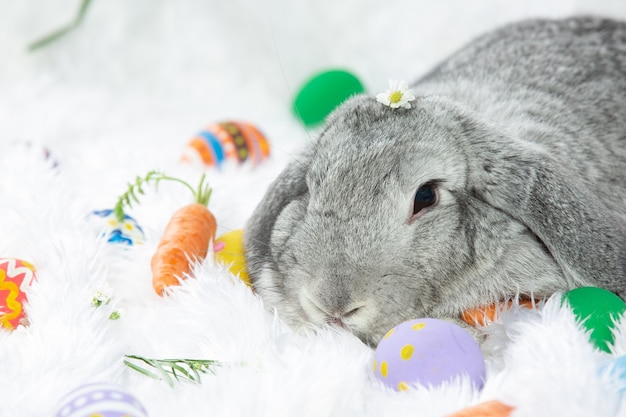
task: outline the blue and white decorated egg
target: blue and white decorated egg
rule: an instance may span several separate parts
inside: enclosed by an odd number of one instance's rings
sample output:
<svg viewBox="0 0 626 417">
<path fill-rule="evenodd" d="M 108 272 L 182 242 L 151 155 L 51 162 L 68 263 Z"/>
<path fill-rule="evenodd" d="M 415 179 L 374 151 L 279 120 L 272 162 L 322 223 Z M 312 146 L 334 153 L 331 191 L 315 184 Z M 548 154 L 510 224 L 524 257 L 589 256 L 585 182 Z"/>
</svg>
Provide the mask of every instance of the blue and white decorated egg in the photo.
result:
<svg viewBox="0 0 626 417">
<path fill-rule="evenodd" d="M 112 209 L 105 209 L 91 212 L 91 216 L 99 230 L 108 237 L 108 242 L 113 243 L 119 243 L 129 245 L 142 244 L 145 238 L 143 230 L 134 218 L 126 214 L 124 216 L 124 220 L 120 222 Z"/>
</svg>

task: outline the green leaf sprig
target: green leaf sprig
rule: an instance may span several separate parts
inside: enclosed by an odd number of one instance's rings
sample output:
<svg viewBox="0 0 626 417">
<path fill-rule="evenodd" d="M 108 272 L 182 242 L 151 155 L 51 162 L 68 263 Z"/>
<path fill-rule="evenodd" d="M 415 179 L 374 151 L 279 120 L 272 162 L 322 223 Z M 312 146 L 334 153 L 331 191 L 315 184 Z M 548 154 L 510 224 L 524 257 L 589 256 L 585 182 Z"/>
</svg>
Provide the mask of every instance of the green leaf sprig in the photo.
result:
<svg viewBox="0 0 626 417">
<path fill-rule="evenodd" d="M 78 27 L 82 23 L 93 0 L 83 0 L 75 17 L 71 22 L 36 41 L 31 43 L 28 47 L 29 51 L 34 51 L 51 43 L 66 35 Z"/>
<path fill-rule="evenodd" d="M 180 382 L 182 380 L 188 381 L 199 384 L 201 383 L 201 374 L 214 374 L 215 370 L 214 368 L 221 365 L 219 361 L 211 360 L 189 359 L 150 359 L 135 355 L 125 355 L 124 364 L 136 371 L 151 378 L 159 380 L 165 380 L 170 387 L 174 387 L 175 380 Z M 131 361 L 138 361 L 143 365 L 147 365 L 148 368 L 139 365 Z"/>
<path fill-rule="evenodd" d="M 161 181 L 172 181 L 180 183 L 189 189 L 193 194 L 196 203 L 208 205 L 212 189 L 206 182 L 206 174 L 202 174 L 198 185 L 195 189 L 187 182 L 178 178 L 169 176 L 159 171 L 150 171 L 143 177 L 136 177 L 135 182 L 128 184 L 128 190 L 119 197 L 114 209 L 115 215 L 118 221 L 123 222 L 125 213 L 124 207 L 132 208 L 133 203 L 139 203 L 138 195 L 144 195 L 145 193 L 143 186 L 147 184 L 153 184 L 156 190 L 158 185 Z"/>
</svg>

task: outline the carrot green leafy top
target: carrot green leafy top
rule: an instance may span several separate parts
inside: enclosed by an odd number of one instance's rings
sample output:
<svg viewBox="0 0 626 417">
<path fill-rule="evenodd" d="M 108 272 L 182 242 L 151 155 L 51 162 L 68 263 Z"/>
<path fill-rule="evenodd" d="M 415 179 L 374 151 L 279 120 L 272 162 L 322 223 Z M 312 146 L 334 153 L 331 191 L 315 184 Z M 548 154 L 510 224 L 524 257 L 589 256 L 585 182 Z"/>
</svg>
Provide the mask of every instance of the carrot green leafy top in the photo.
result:
<svg viewBox="0 0 626 417">
<path fill-rule="evenodd" d="M 205 181 L 207 175 L 203 174 L 196 189 L 195 189 L 187 182 L 178 178 L 169 176 L 159 171 L 151 171 L 144 177 L 137 176 L 134 183 L 129 183 L 127 191 L 120 196 L 114 208 L 114 212 L 119 222 L 123 221 L 125 213 L 123 207 L 132 207 L 133 203 L 140 203 L 137 194 L 141 195 L 145 194 L 143 186 L 147 184 L 153 184 L 156 189 L 161 181 L 172 181 L 180 183 L 189 189 L 195 198 L 195 202 L 207 206 L 212 191 L 209 185 Z"/>
</svg>

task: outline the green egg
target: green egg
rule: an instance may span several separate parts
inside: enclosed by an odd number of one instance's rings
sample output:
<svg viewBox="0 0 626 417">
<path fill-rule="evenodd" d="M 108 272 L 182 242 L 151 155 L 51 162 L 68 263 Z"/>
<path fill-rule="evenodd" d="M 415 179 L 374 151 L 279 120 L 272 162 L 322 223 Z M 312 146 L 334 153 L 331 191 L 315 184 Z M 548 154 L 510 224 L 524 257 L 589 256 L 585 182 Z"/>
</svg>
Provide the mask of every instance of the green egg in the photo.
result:
<svg viewBox="0 0 626 417">
<path fill-rule="evenodd" d="M 610 347 L 614 340 L 613 334 L 614 322 L 615 320 L 619 321 L 621 317 L 626 310 L 626 304 L 621 298 L 610 291 L 595 287 L 582 287 L 570 291 L 564 294 L 563 301 L 569 304 L 578 320 L 581 321 L 584 328 L 590 331 L 590 340 L 598 349 L 610 353 Z"/>
<path fill-rule="evenodd" d="M 337 107 L 347 99 L 354 95 L 362 93 L 366 90 L 360 80 L 353 74 L 347 71 L 339 69 L 320 72 L 304 83 L 297 94 L 293 103 L 292 108 L 295 114 L 303 123 L 307 127 L 313 127 L 322 123 L 329 114 Z"/>
</svg>

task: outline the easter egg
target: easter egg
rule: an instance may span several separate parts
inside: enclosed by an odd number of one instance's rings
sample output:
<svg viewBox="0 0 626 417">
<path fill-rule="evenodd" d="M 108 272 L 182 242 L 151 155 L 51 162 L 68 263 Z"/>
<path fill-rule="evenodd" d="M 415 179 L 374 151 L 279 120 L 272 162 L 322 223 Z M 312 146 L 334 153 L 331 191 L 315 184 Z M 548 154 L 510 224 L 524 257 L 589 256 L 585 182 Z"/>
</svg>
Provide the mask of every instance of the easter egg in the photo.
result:
<svg viewBox="0 0 626 417">
<path fill-rule="evenodd" d="M 626 303 L 618 296 L 607 290 L 595 287 L 581 287 L 567 292 L 563 296 L 563 302 L 567 302 L 571 308 L 574 314 L 584 328 L 590 332 L 589 336 L 592 343 L 597 348 L 606 352 L 610 352 L 610 346 L 612 345 L 614 338 L 613 334 L 614 320 L 619 320 L 626 310 Z"/>
<path fill-rule="evenodd" d="M 143 230 L 133 217 L 125 214 L 123 222 L 120 222 L 112 209 L 105 209 L 91 212 L 91 216 L 96 228 L 107 237 L 107 241 L 111 243 L 128 245 L 141 244 L 145 238 Z"/>
<path fill-rule="evenodd" d="M 21 147 L 25 150 L 34 151 L 40 157 L 48 163 L 51 168 L 58 168 L 58 161 L 54 157 L 51 151 L 46 147 L 40 144 L 34 142 L 28 141 L 18 141 L 13 144 Z"/>
<path fill-rule="evenodd" d="M 483 355 L 477 342 L 466 330 L 450 322 L 431 318 L 421 318 L 404 322 L 393 328 L 381 339 L 375 353 L 374 370 L 376 377 L 386 385 L 398 391 L 406 390 L 411 385 L 436 386 L 462 376 L 467 376 L 477 388 L 482 388 L 485 376 L 485 363 Z"/>
<path fill-rule="evenodd" d="M 251 161 L 254 166 L 258 165 L 269 157 L 270 149 L 268 140 L 260 130 L 251 123 L 234 121 L 227 121 L 211 124 L 196 134 L 188 144 L 182 158 L 183 162 L 197 163 L 207 166 L 220 167 L 226 160 L 231 160 L 241 164 L 246 161 Z"/>
<path fill-rule="evenodd" d="M 626 393 L 626 354 L 618 357 L 611 361 L 608 365 L 604 367 L 600 370 L 604 372 L 608 371 L 614 377 L 619 380 L 620 384 L 620 393 Z"/>
<path fill-rule="evenodd" d="M 225 233 L 216 239 L 214 243 L 214 249 L 215 259 L 219 262 L 229 267 L 229 271 L 234 275 L 238 276 L 242 281 L 248 285 L 251 285 L 246 269 L 246 262 L 243 241 L 243 230 L 237 229 Z"/>
<path fill-rule="evenodd" d="M 33 282 L 36 279 L 35 268 L 32 264 L 22 260 L 14 258 L 0 258 L 0 323 L 4 328 L 11 329 L 15 329 L 18 325 L 27 323 L 23 308 L 24 304 L 27 300 L 26 290 Z"/>
<path fill-rule="evenodd" d="M 55 417 L 91 417 L 95 416 L 104 417 L 148 417 L 147 411 L 137 398 L 121 388 L 114 385 L 102 383 L 92 383 L 81 386 L 64 396 L 60 403 Z"/>
<path fill-rule="evenodd" d="M 302 85 L 293 102 L 292 108 L 297 117 L 308 127 L 312 127 L 322 123 L 330 113 L 347 99 L 354 95 L 362 93 L 366 90 L 360 80 L 353 73 L 339 69 L 335 69 L 321 72 L 313 76 Z"/>
</svg>

